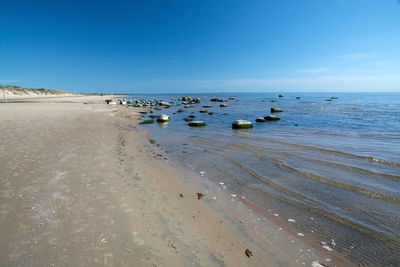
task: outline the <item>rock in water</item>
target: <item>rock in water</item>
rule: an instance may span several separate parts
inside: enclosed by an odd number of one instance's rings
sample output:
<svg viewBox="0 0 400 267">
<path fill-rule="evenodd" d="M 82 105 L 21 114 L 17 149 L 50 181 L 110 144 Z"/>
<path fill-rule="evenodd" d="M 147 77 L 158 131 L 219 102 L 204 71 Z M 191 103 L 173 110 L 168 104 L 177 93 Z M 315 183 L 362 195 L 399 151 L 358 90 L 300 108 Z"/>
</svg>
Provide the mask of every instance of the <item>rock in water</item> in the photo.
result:
<svg viewBox="0 0 400 267">
<path fill-rule="evenodd" d="M 168 122 L 170 118 L 168 115 L 164 114 L 162 114 L 162 116 L 161 114 L 157 120 L 157 122 L 162 122 L 160 123 L 167 122 Z"/>
<path fill-rule="evenodd" d="M 268 121 L 275 121 L 280 120 L 280 117 L 272 115 L 270 115 L 263 118 L 266 119 Z"/>
<path fill-rule="evenodd" d="M 283 110 L 279 108 L 271 108 L 271 113 L 273 113 L 282 112 Z"/>
<path fill-rule="evenodd" d="M 245 129 L 252 128 L 253 126 L 251 122 L 250 121 L 242 120 L 237 120 L 232 123 L 232 129 Z"/>
<path fill-rule="evenodd" d="M 203 121 L 192 121 L 188 123 L 189 126 L 194 127 L 199 127 L 204 126 L 207 124 Z"/>
<path fill-rule="evenodd" d="M 202 113 L 206 113 L 209 112 L 205 109 L 202 109 L 198 112 Z"/>
<path fill-rule="evenodd" d="M 162 101 L 160 103 L 159 101 L 159 106 L 166 106 L 164 107 L 170 106 L 170 104 L 166 102 Z"/>
<path fill-rule="evenodd" d="M 214 97 L 215 98 L 211 98 L 210 101 L 213 102 L 224 102 L 224 100 L 223 99 Z"/>
<path fill-rule="evenodd" d="M 218 106 L 223 107 L 228 107 L 228 105 L 226 104 L 221 104 Z"/>
<path fill-rule="evenodd" d="M 257 119 L 256 117 L 256 122 L 266 122 L 267 120 L 266 119 L 262 117 L 258 117 Z"/>
<path fill-rule="evenodd" d="M 138 124 L 151 124 L 155 121 L 151 120 L 145 120 L 143 121 L 142 121 Z"/>
</svg>

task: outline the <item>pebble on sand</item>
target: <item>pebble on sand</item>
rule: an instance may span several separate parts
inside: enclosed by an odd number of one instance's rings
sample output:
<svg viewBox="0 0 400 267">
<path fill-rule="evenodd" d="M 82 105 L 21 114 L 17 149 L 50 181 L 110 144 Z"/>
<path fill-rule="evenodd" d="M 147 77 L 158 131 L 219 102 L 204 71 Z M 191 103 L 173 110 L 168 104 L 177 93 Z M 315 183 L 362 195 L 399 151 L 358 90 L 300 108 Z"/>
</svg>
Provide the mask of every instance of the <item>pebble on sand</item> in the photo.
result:
<svg viewBox="0 0 400 267">
<path fill-rule="evenodd" d="M 326 267 L 326 265 L 325 264 L 321 264 L 319 261 L 316 261 L 312 262 L 312 267 Z"/>
<path fill-rule="evenodd" d="M 199 201 L 204 195 L 201 193 L 196 193 L 196 195 Z"/>
<path fill-rule="evenodd" d="M 252 255 L 253 257 L 252 251 L 251 251 L 248 249 L 245 250 L 245 255 L 250 258 Z"/>
</svg>

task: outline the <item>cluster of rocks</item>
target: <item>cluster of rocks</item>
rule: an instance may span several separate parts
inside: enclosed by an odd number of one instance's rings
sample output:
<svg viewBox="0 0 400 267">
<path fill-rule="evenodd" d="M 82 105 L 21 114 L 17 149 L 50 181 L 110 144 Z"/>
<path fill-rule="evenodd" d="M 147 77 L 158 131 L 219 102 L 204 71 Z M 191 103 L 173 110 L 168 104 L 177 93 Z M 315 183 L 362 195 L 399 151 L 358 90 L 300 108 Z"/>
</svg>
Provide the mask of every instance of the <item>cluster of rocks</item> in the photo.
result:
<svg viewBox="0 0 400 267">
<path fill-rule="evenodd" d="M 139 100 L 135 99 L 131 100 L 123 99 L 115 99 L 117 100 L 111 99 L 107 99 L 104 101 L 108 104 L 113 105 L 117 105 L 118 103 L 121 105 L 133 107 L 142 107 L 151 106 L 166 105 L 170 105 L 167 103 L 162 101 L 156 100 L 158 99 L 150 100 Z"/>
<path fill-rule="evenodd" d="M 114 100 L 110 99 L 107 99 L 105 100 L 106 104 L 115 105 L 117 104 Z"/>
<path fill-rule="evenodd" d="M 197 104 L 201 103 L 201 98 L 195 98 L 188 96 L 184 96 L 186 97 L 179 98 L 176 100 L 183 102 L 181 103 L 185 105 L 192 104 Z"/>
<path fill-rule="evenodd" d="M 212 102 L 228 102 L 230 100 L 234 100 L 237 98 L 233 97 L 229 97 L 228 99 L 225 99 L 214 97 L 209 100 Z"/>
<path fill-rule="evenodd" d="M 248 129 L 253 127 L 252 123 L 250 121 L 244 120 L 237 120 L 232 123 L 232 129 Z M 267 115 L 269 116 L 261 117 L 257 117 L 255 121 L 258 122 L 276 121 L 280 120 L 280 117 L 273 115 Z M 279 108 L 274 108 L 274 107 L 270 109 L 271 113 L 274 113 L 283 112 L 283 110 Z"/>
<path fill-rule="evenodd" d="M 324 100 L 326 101 L 330 101 L 338 99 L 337 97 L 332 97 L 334 96 L 330 97 L 331 98 Z"/>
<path fill-rule="evenodd" d="M 114 100 L 116 99 L 107 99 L 105 100 L 106 104 L 113 105 L 117 105 L 119 103 L 120 105 L 124 105 L 124 106 L 132 103 L 131 102 L 131 101 L 120 99 Z"/>
<path fill-rule="evenodd" d="M 194 107 L 190 105 L 201 104 L 201 98 L 197 97 L 184 96 L 176 99 L 170 99 L 174 101 L 167 102 L 161 99 L 129 99 L 131 100 L 123 99 L 115 99 L 117 100 L 109 99 L 105 100 L 106 104 L 117 105 L 117 104 L 126 105 L 132 107 L 159 107 L 168 108 L 174 105 L 184 105 L 184 108 Z M 236 97 L 230 97 L 227 99 L 223 99 L 214 97 L 209 100 L 215 102 L 226 102 L 230 100 L 234 100 Z M 227 104 L 221 104 L 220 107 L 227 107 Z"/>
<path fill-rule="evenodd" d="M 224 102 L 228 101 L 220 98 L 213 97 L 215 98 L 211 98 L 210 101 L 213 102 Z"/>
<path fill-rule="evenodd" d="M 274 121 L 280 120 L 280 117 L 273 115 L 267 115 L 269 116 L 261 117 L 257 118 L 256 121 L 259 122 Z"/>
<path fill-rule="evenodd" d="M 116 105 L 118 104 L 130 107 L 149 107 L 149 111 L 140 111 L 141 114 L 153 113 L 153 110 L 160 110 L 168 108 L 172 105 L 179 106 L 183 105 L 184 108 L 191 108 L 193 105 L 201 103 L 201 98 L 186 96 L 184 97 L 173 99 L 169 102 L 157 99 L 144 99 L 140 100 L 136 99 L 131 100 L 121 99 L 114 100 L 110 99 L 105 100 L 106 103 L 110 105 Z M 149 116 L 151 119 L 141 121 L 140 124 L 149 124 L 154 123 L 154 118 L 159 123 L 163 124 L 168 122 L 171 117 L 165 114 L 158 115 L 150 114 Z M 232 125 L 232 129 L 248 129 L 253 128 L 253 122 L 241 119 L 233 122 Z M 190 127 L 201 127 L 207 124 L 203 121 L 192 121 L 197 116 L 193 115 L 190 115 L 184 118 Z M 280 117 L 273 115 L 269 115 L 264 117 L 259 117 L 255 119 L 256 122 L 279 121 Z M 202 113 L 207 113 L 210 115 L 215 114 L 208 110 L 214 107 L 211 105 L 203 105 L 199 112 Z M 235 100 L 235 97 L 230 97 L 225 99 L 214 97 L 209 100 L 212 102 L 227 102 L 231 100 Z M 269 110 L 273 113 L 284 112 L 279 108 L 273 107 Z M 224 108 L 228 107 L 227 103 L 223 103 L 218 106 Z M 185 112 L 185 109 L 179 108 L 176 112 L 180 113 Z M 280 94 L 279 97 L 283 97 Z"/>
</svg>

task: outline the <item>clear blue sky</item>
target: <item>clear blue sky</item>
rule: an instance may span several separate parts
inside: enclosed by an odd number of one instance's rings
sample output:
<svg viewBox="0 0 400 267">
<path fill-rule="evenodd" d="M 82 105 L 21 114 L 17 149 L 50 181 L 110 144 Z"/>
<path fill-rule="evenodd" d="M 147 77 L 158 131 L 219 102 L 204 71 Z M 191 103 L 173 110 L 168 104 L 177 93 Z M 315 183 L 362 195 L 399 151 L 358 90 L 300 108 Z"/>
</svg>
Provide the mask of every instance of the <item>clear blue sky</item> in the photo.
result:
<svg viewBox="0 0 400 267">
<path fill-rule="evenodd" d="M 73 1 L 40 1 L 1 0 L 0 8 L 0 83 L 88 92 L 126 92 L 139 93 L 182 92 L 231 92 L 346 91 L 400 91 L 400 0 L 298 0 L 252 1 L 248 0 L 210 1 L 201 0 L 163 1 L 123 1 L 119 0 Z"/>
</svg>

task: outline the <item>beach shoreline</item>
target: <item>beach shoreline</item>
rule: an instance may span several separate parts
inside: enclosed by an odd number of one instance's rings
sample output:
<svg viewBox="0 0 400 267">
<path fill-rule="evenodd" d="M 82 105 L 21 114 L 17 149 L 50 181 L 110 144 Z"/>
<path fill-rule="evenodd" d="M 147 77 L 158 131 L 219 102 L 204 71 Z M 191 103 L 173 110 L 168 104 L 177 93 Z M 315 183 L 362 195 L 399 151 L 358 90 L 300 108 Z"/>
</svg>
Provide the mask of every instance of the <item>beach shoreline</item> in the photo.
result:
<svg viewBox="0 0 400 267">
<path fill-rule="evenodd" d="M 106 105 L 104 101 L 108 96 L 75 96 L 21 100 L 16 103 L 4 101 L 0 105 L 0 161 L 6 162 L 0 176 L 1 204 L 0 209 L 0 263 L 7 265 L 63 265 L 86 266 L 98 265 L 115 266 L 136 264 L 142 266 L 253 266 L 302 265 L 311 266 L 311 262 L 320 262 L 332 266 L 351 266 L 351 262 L 334 252 L 325 251 L 318 242 L 299 235 L 286 223 L 264 213 L 245 199 L 233 195 L 227 190 L 218 190 L 218 186 L 174 161 L 162 148 L 150 143 L 148 132 L 137 127 L 140 109 Z M 246 249 L 251 251 L 253 255 L 245 256 Z M 196 192 L 203 195 L 199 200 Z"/>
<path fill-rule="evenodd" d="M 70 99 L 70 98 L 74 99 L 78 97 L 85 98 L 89 101 L 92 99 L 96 99 L 96 102 L 100 97 L 104 98 L 108 98 L 125 97 L 127 95 L 115 94 L 105 94 L 101 96 L 98 94 L 90 94 L 70 93 L 68 92 L 56 94 L 44 93 L 43 94 L 31 92 L 23 93 L 18 94 L 7 90 L 2 90 L 0 93 L 0 102 L 7 103 L 18 101 L 26 101 L 30 100 L 39 101 L 42 99 L 66 99 L 64 98 Z M 73 102 L 77 100 L 72 100 Z"/>
</svg>

